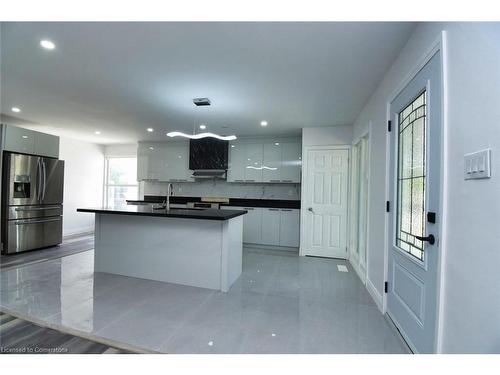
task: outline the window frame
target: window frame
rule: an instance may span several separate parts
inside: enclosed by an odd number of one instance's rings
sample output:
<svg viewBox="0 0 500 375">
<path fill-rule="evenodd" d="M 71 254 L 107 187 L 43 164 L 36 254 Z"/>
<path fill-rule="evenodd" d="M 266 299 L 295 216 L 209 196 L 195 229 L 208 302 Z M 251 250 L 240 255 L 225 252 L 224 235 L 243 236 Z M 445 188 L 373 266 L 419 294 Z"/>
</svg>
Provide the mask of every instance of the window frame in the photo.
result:
<svg viewBox="0 0 500 375">
<path fill-rule="evenodd" d="M 109 205 L 108 198 L 109 187 L 137 187 L 137 194 L 136 198 L 137 200 L 140 194 L 139 190 L 140 188 L 139 181 L 136 182 L 136 184 L 109 184 L 109 163 L 111 159 L 135 159 L 137 166 L 137 155 L 105 155 L 104 178 L 104 186 L 103 202 L 106 207 Z"/>
</svg>

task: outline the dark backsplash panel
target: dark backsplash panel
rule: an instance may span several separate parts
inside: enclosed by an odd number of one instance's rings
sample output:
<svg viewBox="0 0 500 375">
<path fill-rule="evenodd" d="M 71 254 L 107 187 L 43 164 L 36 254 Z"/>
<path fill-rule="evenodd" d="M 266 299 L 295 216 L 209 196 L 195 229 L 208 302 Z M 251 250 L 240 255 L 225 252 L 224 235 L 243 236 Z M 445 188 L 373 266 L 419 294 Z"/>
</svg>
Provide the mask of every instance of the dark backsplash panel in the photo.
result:
<svg viewBox="0 0 500 375">
<path fill-rule="evenodd" d="M 279 208 L 300 209 L 300 200 L 263 199 L 238 198 L 229 198 L 229 204 L 221 204 L 224 206 L 254 207 L 275 208 Z M 197 202 L 201 201 L 201 197 L 170 196 L 170 203 L 180 204 L 184 204 L 188 202 Z M 132 202 L 139 203 L 162 203 L 167 198 L 164 196 L 155 196 L 145 195 L 143 201 L 128 200 L 127 202 L 134 203 Z"/>
<path fill-rule="evenodd" d="M 194 140 L 190 140 L 190 146 L 189 169 L 192 170 L 228 170 L 228 141 L 223 141 L 212 138 L 203 138 L 205 139 Z"/>
</svg>

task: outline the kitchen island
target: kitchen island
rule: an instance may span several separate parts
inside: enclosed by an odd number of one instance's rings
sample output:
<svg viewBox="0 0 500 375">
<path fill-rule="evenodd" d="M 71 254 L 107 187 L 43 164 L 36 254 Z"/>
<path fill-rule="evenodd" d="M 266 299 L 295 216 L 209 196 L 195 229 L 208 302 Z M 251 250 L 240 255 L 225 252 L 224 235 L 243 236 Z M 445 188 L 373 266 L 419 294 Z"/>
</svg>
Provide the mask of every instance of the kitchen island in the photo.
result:
<svg viewBox="0 0 500 375">
<path fill-rule="evenodd" d="M 242 216 L 247 212 L 243 210 L 194 209 L 157 209 L 150 206 L 121 206 L 112 208 L 78 208 L 77 212 L 95 213 L 95 241 L 94 272 L 102 272 L 218 290 L 226 292 L 242 273 Z"/>
</svg>

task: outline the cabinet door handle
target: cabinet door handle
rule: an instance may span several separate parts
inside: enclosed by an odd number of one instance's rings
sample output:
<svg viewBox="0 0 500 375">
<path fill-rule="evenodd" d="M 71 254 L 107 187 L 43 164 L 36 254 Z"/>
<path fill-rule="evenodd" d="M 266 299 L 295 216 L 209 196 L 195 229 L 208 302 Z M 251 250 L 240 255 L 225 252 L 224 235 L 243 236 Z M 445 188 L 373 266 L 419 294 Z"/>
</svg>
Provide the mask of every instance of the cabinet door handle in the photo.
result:
<svg viewBox="0 0 500 375">
<path fill-rule="evenodd" d="M 281 209 L 281 211 L 294 211 L 291 209 Z"/>
<path fill-rule="evenodd" d="M 255 180 L 244 180 L 247 182 L 255 182 Z"/>
<path fill-rule="evenodd" d="M 233 181 L 237 182 L 244 182 L 244 180 L 236 179 L 236 180 Z"/>
<path fill-rule="evenodd" d="M 281 182 L 293 182 L 293 180 L 281 180 Z"/>
<path fill-rule="evenodd" d="M 270 211 L 279 211 L 279 209 L 271 208 L 267 209 Z"/>
<path fill-rule="evenodd" d="M 254 208 L 244 207 L 245 210 L 254 210 Z"/>
<path fill-rule="evenodd" d="M 281 180 L 270 180 L 270 182 L 281 182 Z"/>
</svg>

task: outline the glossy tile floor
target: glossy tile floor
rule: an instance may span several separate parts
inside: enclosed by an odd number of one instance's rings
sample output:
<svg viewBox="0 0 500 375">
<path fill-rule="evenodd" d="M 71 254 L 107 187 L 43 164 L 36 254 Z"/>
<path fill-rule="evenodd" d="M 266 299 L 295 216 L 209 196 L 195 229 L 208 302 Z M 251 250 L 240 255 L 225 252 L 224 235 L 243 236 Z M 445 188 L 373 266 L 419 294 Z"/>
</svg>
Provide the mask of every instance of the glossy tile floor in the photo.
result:
<svg viewBox="0 0 500 375">
<path fill-rule="evenodd" d="M 348 273 L 338 271 L 337 264 L 347 264 L 343 261 L 301 257 L 285 254 L 267 253 L 263 250 L 244 249 L 243 273 L 227 294 L 210 290 L 93 272 L 93 250 L 52 260 L 1 271 L 1 289 L 0 308 L 5 311 L 63 331 L 123 344 L 127 347 L 167 353 L 407 353 L 408 349 L 397 332 L 383 317 L 351 267 L 347 263 Z"/>
</svg>

